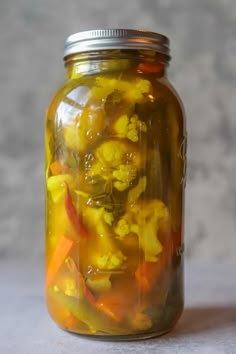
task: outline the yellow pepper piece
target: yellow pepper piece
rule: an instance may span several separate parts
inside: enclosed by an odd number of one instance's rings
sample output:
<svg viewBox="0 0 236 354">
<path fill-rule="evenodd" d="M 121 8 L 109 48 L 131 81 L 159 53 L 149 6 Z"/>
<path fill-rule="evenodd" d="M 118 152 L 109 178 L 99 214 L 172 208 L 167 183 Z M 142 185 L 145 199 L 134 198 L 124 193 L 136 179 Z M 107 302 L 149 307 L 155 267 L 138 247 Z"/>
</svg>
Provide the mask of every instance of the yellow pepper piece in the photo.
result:
<svg viewBox="0 0 236 354">
<path fill-rule="evenodd" d="M 50 176 L 47 180 L 47 188 L 50 193 L 52 198 L 55 203 L 59 201 L 64 194 L 65 190 L 65 182 L 69 185 L 71 185 L 73 181 L 73 177 L 71 175 L 67 174 L 64 174 L 60 175 Z"/>
<path fill-rule="evenodd" d="M 110 289 L 112 285 L 110 279 L 110 274 L 108 273 L 105 274 L 97 274 L 87 278 L 86 283 L 90 290 L 95 292 L 98 293 L 102 293 L 109 290 Z"/>
<path fill-rule="evenodd" d="M 138 184 L 128 192 L 128 202 L 135 202 L 146 189 L 147 181 L 147 180 L 146 176 L 144 176 L 140 178 Z"/>
</svg>

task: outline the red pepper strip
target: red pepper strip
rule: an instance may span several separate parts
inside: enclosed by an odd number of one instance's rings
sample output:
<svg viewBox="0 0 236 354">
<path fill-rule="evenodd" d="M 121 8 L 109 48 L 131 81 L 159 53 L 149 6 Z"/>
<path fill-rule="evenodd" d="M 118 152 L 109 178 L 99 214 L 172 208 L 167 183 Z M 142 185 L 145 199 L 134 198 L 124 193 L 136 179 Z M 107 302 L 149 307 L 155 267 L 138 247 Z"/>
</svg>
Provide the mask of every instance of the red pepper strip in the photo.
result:
<svg viewBox="0 0 236 354">
<path fill-rule="evenodd" d="M 138 65 L 138 71 L 141 71 L 145 73 L 161 73 L 159 72 L 163 71 L 164 65 L 160 63 L 153 63 L 143 62 Z"/>
<path fill-rule="evenodd" d="M 80 286 L 81 286 L 83 293 L 89 302 L 90 304 L 95 305 L 96 303 L 96 298 L 95 296 L 90 290 L 87 286 L 84 279 L 83 275 L 79 272 L 78 273 Z"/>
<path fill-rule="evenodd" d="M 78 235 L 79 236 L 84 237 L 88 237 L 89 235 L 89 234 L 87 230 L 83 224 L 82 221 L 78 215 L 73 204 L 68 185 L 65 182 L 66 187 L 65 204 L 65 206 L 68 217 L 70 220 L 74 228 Z"/>
<path fill-rule="evenodd" d="M 77 268 L 75 261 L 70 257 L 67 260 L 67 266 L 69 270 L 78 281 L 84 295 L 91 304 L 95 304 L 96 300 L 95 296 L 94 295 L 89 289 L 86 284 L 84 278 L 82 274 Z"/>
</svg>

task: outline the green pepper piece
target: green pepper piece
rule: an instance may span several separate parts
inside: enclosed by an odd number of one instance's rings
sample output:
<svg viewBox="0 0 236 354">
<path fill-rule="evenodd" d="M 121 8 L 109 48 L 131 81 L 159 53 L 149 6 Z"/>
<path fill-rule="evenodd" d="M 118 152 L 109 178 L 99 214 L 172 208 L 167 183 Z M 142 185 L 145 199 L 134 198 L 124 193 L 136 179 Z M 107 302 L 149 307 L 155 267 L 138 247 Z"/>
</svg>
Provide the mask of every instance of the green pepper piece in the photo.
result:
<svg viewBox="0 0 236 354">
<path fill-rule="evenodd" d="M 107 319 L 104 315 L 99 314 L 96 310 L 91 308 L 91 307 L 84 297 L 79 298 L 81 299 L 73 298 L 75 297 L 65 295 L 57 286 L 51 286 L 49 289 L 49 294 L 56 300 L 65 308 L 76 318 L 80 321 L 87 325 L 91 333 L 97 333 L 101 332 L 110 335 L 117 335 L 127 334 L 127 330 L 124 326 L 118 327 L 113 324 L 111 320 Z M 104 324 L 101 322 L 105 322 Z"/>
</svg>

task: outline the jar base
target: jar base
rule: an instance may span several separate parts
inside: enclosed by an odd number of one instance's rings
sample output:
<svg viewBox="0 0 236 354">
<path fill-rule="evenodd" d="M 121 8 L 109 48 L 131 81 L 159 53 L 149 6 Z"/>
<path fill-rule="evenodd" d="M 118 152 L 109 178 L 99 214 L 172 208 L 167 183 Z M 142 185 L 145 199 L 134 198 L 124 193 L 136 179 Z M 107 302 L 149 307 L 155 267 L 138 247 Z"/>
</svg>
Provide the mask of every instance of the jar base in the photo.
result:
<svg viewBox="0 0 236 354">
<path fill-rule="evenodd" d="M 136 334 L 118 335 L 111 335 L 99 334 L 101 335 L 95 334 L 87 334 L 75 332 L 61 327 L 58 327 L 61 329 L 70 334 L 81 337 L 81 338 L 95 340 L 93 341 L 122 342 L 135 341 L 151 339 L 159 337 L 164 335 L 172 331 L 173 327 L 163 330 L 159 332 L 143 333 Z"/>
</svg>

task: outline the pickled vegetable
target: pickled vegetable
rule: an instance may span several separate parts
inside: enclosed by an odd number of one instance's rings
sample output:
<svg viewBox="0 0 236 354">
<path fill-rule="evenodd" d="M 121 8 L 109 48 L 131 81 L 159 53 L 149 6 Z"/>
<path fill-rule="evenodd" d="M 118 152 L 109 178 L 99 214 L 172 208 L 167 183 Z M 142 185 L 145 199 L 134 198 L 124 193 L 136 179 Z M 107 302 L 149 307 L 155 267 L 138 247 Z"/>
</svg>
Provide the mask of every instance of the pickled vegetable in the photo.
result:
<svg viewBox="0 0 236 354">
<path fill-rule="evenodd" d="M 49 311 L 61 326 L 73 332 L 97 335 L 134 335 L 138 333 L 146 333 L 165 332 L 168 328 L 166 308 L 172 308 L 173 317 L 171 323 L 175 322 L 181 311 L 183 302 L 175 300 L 176 285 L 181 288 L 181 280 L 176 275 L 181 263 L 180 253 L 182 226 L 182 173 L 184 164 L 177 153 L 184 136 L 184 129 L 181 110 L 178 102 L 167 84 L 156 79 L 163 69 L 162 64 L 133 62 L 127 60 L 122 72 L 114 70 L 118 66 L 111 63 L 114 72 L 105 69 L 104 73 L 76 76 L 74 81 L 78 80 L 77 87 L 75 82 L 67 84 L 54 99 L 48 112 L 46 131 L 46 144 L 47 232 L 46 236 L 47 256 L 46 273 L 47 271 L 46 294 Z M 72 92 L 81 86 L 84 93 L 83 99 Z M 70 68 L 71 75 L 77 71 Z"/>
</svg>

